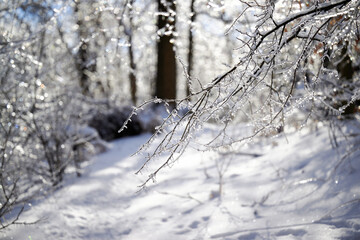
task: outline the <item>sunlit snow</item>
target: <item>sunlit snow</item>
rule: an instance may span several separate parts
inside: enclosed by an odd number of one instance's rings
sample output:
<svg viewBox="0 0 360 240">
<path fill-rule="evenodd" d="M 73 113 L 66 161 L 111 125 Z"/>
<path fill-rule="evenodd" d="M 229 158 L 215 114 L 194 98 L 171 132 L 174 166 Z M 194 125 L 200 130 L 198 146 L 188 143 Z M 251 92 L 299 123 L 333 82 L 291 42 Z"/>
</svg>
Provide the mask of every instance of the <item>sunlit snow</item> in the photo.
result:
<svg viewBox="0 0 360 240">
<path fill-rule="evenodd" d="M 145 170 L 142 175 L 135 175 L 143 161 L 141 156 L 129 157 L 150 135 L 144 135 L 113 141 L 111 150 L 96 157 L 80 179 L 69 175 L 64 186 L 45 199 L 35 202 L 32 207 L 22 215 L 22 221 L 41 221 L 33 225 L 16 225 L 9 228 L 1 235 L 2 239 L 81 239 L 85 240 L 106 239 L 271 239 L 360 239 L 360 197 L 359 176 L 360 162 L 352 157 L 338 165 L 341 158 L 340 152 L 332 148 L 326 127 L 315 129 L 305 129 L 301 132 L 273 138 L 265 138 L 244 147 L 238 153 L 221 155 L 214 152 L 199 152 L 190 148 L 178 162 L 158 175 L 156 183 L 152 183 L 144 190 L 139 192 L 138 187 L 150 173 Z"/>
</svg>

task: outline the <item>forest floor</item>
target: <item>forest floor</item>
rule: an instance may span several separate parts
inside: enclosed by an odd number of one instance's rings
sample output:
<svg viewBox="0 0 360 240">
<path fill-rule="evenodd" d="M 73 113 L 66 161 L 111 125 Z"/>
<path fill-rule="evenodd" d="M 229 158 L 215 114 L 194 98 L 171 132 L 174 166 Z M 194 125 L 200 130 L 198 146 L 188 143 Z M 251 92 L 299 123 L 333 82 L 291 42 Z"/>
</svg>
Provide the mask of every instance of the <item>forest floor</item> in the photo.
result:
<svg viewBox="0 0 360 240">
<path fill-rule="evenodd" d="M 107 152 L 96 156 L 86 168 L 83 176 L 79 178 L 69 174 L 62 187 L 46 198 L 35 202 L 21 217 L 22 221 L 40 221 L 33 225 L 15 225 L 0 233 L 0 239 L 31 240 L 70 240 L 100 240 L 129 239 L 133 240 L 204 239 L 235 239 L 240 240 L 275 239 L 345 239 L 360 239 L 360 154 L 341 160 L 344 153 L 349 146 L 345 140 L 338 139 L 339 148 L 332 148 L 327 127 L 319 127 L 315 129 L 304 129 L 295 133 L 254 141 L 244 146 L 233 154 L 221 154 L 210 151 L 200 152 L 190 147 L 179 161 L 159 174 L 156 183 L 151 182 L 145 190 L 138 192 L 138 187 L 150 173 L 150 169 L 145 169 L 141 175 L 134 175 L 143 162 L 141 155 L 130 157 L 150 135 L 145 135 L 120 139 L 111 143 L 111 149 Z M 198 137 L 207 138 L 211 127 Z M 161 159 L 153 164 L 160 164 Z"/>
</svg>

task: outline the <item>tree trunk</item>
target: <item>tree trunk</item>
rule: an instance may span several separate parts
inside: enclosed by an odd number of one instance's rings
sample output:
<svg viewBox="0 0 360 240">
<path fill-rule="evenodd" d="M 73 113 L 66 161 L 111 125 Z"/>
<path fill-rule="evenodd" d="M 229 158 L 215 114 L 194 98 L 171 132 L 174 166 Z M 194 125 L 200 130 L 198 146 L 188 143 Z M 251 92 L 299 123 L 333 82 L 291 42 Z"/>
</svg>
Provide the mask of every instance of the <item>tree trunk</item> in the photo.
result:
<svg viewBox="0 0 360 240">
<path fill-rule="evenodd" d="M 165 17 L 164 14 L 159 14 L 158 21 L 158 28 L 162 33 L 160 34 L 160 38 L 157 45 L 158 56 L 157 69 L 157 73 L 155 94 L 158 98 L 167 99 L 176 99 L 176 64 L 175 51 L 173 43 L 171 43 L 171 39 L 174 39 L 173 33 L 169 34 L 167 33 L 170 32 L 175 31 L 175 14 L 176 8 L 174 2 L 170 0 L 165 1 L 166 6 L 163 5 L 161 0 L 158 0 L 158 11 L 161 13 L 167 13 L 170 15 Z"/>
<path fill-rule="evenodd" d="M 91 80 L 88 74 L 96 71 L 96 58 L 90 52 L 89 47 L 89 43 L 85 40 L 88 36 L 86 27 L 85 23 L 81 17 L 79 6 L 80 2 L 75 2 L 75 7 L 74 11 L 77 17 L 77 24 L 79 27 L 78 35 L 79 33 L 80 46 L 78 51 L 75 57 L 76 59 L 76 67 L 79 74 L 79 84 L 82 90 L 82 94 L 86 96 L 93 97 L 90 88 Z"/>
<path fill-rule="evenodd" d="M 129 15 L 130 26 L 130 30 L 128 36 L 129 44 L 130 42 L 129 51 L 130 69 L 129 78 L 130 82 L 130 86 L 131 98 L 134 105 L 138 104 L 137 103 L 137 79 L 135 73 L 136 75 L 136 65 L 134 57 L 133 40 L 133 35 L 132 37 L 134 27 L 133 24 L 133 14 L 131 11 Z M 133 0 L 131 0 L 130 3 L 131 7 L 133 4 Z"/>
<path fill-rule="evenodd" d="M 191 16 L 190 20 L 189 33 L 189 38 L 188 57 L 188 67 L 187 72 L 188 76 L 186 84 L 186 95 L 189 96 L 191 92 L 190 91 L 190 80 L 192 75 L 193 63 L 194 42 L 193 38 L 193 34 L 194 30 L 193 25 L 196 19 L 196 13 L 194 9 L 195 0 L 191 0 L 190 11 Z"/>
<path fill-rule="evenodd" d="M 137 103 L 137 87 L 136 83 L 137 81 L 135 73 L 136 71 L 136 65 L 134 59 L 133 52 L 133 48 L 131 44 L 129 48 L 130 67 L 131 68 L 130 71 L 129 75 L 130 83 L 131 98 L 134 105 L 138 104 Z M 130 42 L 132 42 L 131 37 L 129 37 Z"/>
</svg>

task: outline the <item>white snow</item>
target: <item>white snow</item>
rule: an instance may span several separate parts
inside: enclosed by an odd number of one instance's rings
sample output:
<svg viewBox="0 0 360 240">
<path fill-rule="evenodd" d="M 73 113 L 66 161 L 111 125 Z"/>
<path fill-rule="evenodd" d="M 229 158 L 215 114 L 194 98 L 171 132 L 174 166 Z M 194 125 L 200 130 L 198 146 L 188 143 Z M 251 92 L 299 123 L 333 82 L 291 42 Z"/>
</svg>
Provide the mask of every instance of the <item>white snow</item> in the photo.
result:
<svg viewBox="0 0 360 240">
<path fill-rule="evenodd" d="M 344 161 L 334 170 L 347 146 L 345 141 L 341 142 L 342 146 L 337 149 L 332 148 L 326 127 L 321 127 L 317 130 L 306 131 L 270 138 L 265 138 L 239 149 L 239 153 L 220 155 L 215 152 L 200 152 L 190 148 L 179 161 L 159 174 L 156 183 L 151 183 L 145 191 L 138 192 L 138 187 L 150 173 L 151 167 L 141 175 L 134 175 L 144 161 L 140 155 L 129 157 L 150 135 L 145 135 L 123 139 L 113 142 L 111 150 L 96 157 L 81 178 L 69 176 L 65 181 L 64 186 L 46 198 L 33 204 L 21 217 L 21 221 L 41 221 L 33 225 L 15 225 L 7 229 L 0 235 L 1 239 L 30 240 L 56 239 L 92 240 L 129 239 L 165 240 L 172 239 L 287 239 L 360 239 L 360 168 L 359 155 Z M 219 187 L 219 172 L 223 174 L 221 193 Z M 255 157 L 241 153 L 256 153 L 262 156 Z M 156 161 L 153 166 L 161 162 Z"/>
</svg>

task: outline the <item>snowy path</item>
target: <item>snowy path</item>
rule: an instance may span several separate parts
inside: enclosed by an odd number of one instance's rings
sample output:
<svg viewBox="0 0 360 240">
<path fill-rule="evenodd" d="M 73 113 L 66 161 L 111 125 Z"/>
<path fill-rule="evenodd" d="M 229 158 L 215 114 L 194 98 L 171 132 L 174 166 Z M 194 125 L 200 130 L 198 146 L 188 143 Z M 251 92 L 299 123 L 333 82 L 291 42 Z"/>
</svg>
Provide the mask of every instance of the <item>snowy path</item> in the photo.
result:
<svg viewBox="0 0 360 240">
<path fill-rule="evenodd" d="M 64 187 L 55 192 L 46 199 L 35 205 L 23 215 L 24 220 L 32 220 L 43 219 L 39 224 L 28 226 L 13 226 L 0 235 L 0 239 L 30 240 L 61 239 L 87 240 L 136 239 L 240 239 L 248 240 L 264 239 L 360 239 L 360 164 L 358 160 L 343 164 L 339 172 L 329 175 L 338 161 L 338 155 L 331 147 L 325 130 L 312 134 L 297 134 L 288 136 L 289 143 L 283 138 L 268 140 L 266 144 L 254 143 L 241 151 L 265 154 L 256 158 L 239 154 L 222 156 L 209 152 L 202 153 L 190 149 L 179 162 L 159 175 L 157 184 L 151 184 L 146 191 L 136 193 L 137 187 L 146 177 L 133 175 L 141 164 L 140 157 L 128 158 L 148 136 L 142 136 L 124 139 L 114 142 L 111 150 L 97 157 L 82 178 L 69 177 Z M 218 196 L 219 182 L 218 171 L 224 162 L 229 164 L 229 168 L 224 171 L 221 200 Z"/>
</svg>

